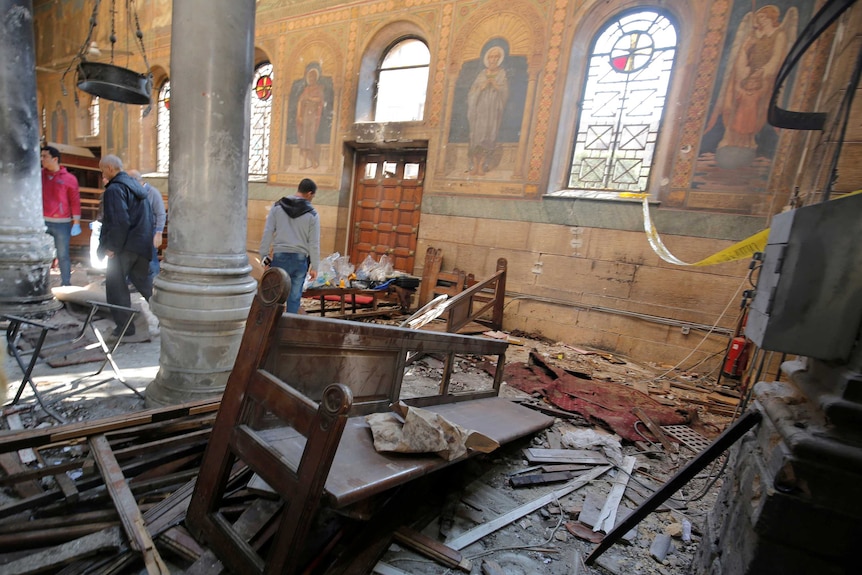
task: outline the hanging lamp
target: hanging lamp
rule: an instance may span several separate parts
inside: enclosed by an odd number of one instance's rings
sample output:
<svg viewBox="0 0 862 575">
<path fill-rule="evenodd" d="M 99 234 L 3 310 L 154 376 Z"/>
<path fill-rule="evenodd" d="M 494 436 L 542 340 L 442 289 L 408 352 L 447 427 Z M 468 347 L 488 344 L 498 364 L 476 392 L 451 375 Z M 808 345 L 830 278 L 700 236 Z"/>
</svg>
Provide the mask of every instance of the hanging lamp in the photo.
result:
<svg viewBox="0 0 862 575">
<path fill-rule="evenodd" d="M 130 19 L 134 18 L 136 43 L 141 53 L 146 69 L 144 74 L 114 64 L 114 50 L 117 39 L 115 30 L 116 0 L 111 0 L 111 33 L 109 38 L 111 46 L 110 63 L 88 61 L 85 56 L 91 53 L 91 40 L 93 31 L 97 24 L 97 16 L 102 0 L 96 0 L 89 23 L 88 34 L 80 49 L 61 78 L 64 96 L 66 87 L 63 83 L 66 75 L 75 66 L 77 88 L 89 94 L 108 100 L 122 103 L 140 105 L 151 104 L 152 85 L 153 83 L 143 41 L 143 35 L 133 0 L 125 0 L 127 16 L 127 26 Z M 77 105 L 77 95 L 75 99 Z"/>
</svg>

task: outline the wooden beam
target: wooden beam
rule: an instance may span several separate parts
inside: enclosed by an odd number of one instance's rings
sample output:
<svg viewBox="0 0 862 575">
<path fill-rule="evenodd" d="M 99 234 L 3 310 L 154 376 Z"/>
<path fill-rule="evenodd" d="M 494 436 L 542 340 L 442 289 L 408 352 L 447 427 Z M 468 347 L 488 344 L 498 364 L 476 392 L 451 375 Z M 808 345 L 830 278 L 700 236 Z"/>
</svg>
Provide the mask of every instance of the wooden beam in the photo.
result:
<svg viewBox="0 0 862 575">
<path fill-rule="evenodd" d="M 107 438 L 102 434 L 93 436 L 89 440 L 92 454 L 102 474 L 108 491 L 117 509 L 125 532 L 129 538 L 131 547 L 142 554 L 147 571 L 151 575 L 168 575 L 170 571 L 161 558 L 149 533 L 146 529 L 143 517 L 118 463 L 111 450 Z"/>
</svg>

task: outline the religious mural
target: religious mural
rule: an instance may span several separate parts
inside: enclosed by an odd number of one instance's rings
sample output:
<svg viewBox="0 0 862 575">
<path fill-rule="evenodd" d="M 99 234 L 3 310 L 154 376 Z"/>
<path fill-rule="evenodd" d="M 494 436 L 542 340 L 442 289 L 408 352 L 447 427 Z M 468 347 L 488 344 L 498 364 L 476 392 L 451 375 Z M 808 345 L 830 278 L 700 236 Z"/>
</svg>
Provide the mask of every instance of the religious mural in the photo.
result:
<svg viewBox="0 0 862 575">
<path fill-rule="evenodd" d="M 472 175 L 483 176 L 503 165 L 511 166 L 511 162 L 502 162 L 506 144 L 516 144 L 520 141 L 528 78 L 526 57 L 510 54 L 508 41 L 503 38 L 493 38 L 484 44 L 479 58 L 464 62 L 456 81 L 448 140 L 450 144 L 466 144 L 466 156 L 447 160 L 449 165 L 454 161 L 458 166 L 447 165 L 447 172 L 462 171 Z"/>
<path fill-rule="evenodd" d="M 333 116 L 333 81 L 331 76 L 324 75 L 323 68 L 319 62 L 311 62 L 306 66 L 302 77 L 293 81 L 288 99 L 286 144 L 295 146 L 296 154 L 291 154 L 290 168 L 304 170 L 319 168 L 321 163 L 321 146 L 330 144 Z"/>
<path fill-rule="evenodd" d="M 810 3 L 790 0 L 776 0 L 769 4 L 757 6 L 746 0 L 737 0 L 733 6 L 723 53 L 718 70 L 707 123 L 701 142 L 692 187 L 696 189 L 718 189 L 724 191 L 762 192 L 766 190 L 779 138 L 778 130 L 767 123 L 767 110 L 777 72 L 797 36 L 800 19 L 807 22 L 811 11 Z M 782 95 L 786 102 L 791 95 L 792 77 Z"/>
<path fill-rule="evenodd" d="M 54 109 L 51 114 L 51 142 L 66 144 L 70 144 L 69 135 L 69 131 L 68 114 L 61 101 L 57 99 Z"/>
<path fill-rule="evenodd" d="M 127 105 L 114 102 L 110 102 L 107 109 L 106 120 L 106 153 L 116 155 L 121 158 L 124 162 L 128 162 L 129 158 L 127 157 L 128 145 L 128 135 L 127 131 L 128 119 L 128 107 Z"/>
</svg>

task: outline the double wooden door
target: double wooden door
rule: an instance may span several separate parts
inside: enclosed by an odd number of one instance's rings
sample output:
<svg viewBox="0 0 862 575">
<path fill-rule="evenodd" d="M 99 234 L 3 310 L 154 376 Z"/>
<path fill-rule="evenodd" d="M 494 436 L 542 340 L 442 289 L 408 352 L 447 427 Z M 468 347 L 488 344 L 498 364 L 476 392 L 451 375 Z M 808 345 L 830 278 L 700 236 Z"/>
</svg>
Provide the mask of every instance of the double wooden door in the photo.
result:
<svg viewBox="0 0 862 575">
<path fill-rule="evenodd" d="M 369 254 L 378 262 L 384 254 L 389 257 L 395 270 L 412 273 L 415 261 L 426 160 L 426 151 L 377 151 L 358 151 L 354 184 L 354 202 L 352 207 L 350 245 L 350 260 L 357 268 Z"/>
</svg>

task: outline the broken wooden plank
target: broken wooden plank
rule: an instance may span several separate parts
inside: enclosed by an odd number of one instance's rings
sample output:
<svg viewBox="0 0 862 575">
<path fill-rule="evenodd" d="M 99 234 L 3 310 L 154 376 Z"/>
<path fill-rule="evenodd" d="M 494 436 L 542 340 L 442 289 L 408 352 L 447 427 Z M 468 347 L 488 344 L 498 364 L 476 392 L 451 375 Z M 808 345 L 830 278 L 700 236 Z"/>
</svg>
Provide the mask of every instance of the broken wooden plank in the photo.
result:
<svg viewBox="0 0 862 575">
<path fill-rule="evenodd" d="M 491 521 L 466 532 L 447 543 L 452 549 L 460 550 L 487 535 L 536 510 L 551 502 L 563 497 L 593 480 L 612 468 L 612 466 L 600 466 L 579 477 L 557 490 L 519 507 Z"/>
<path fill-rule="evenodd" d="M 122 544 L 119 526 L 105 530 L 100 531 L 43 551 L 32 554 L 24 558 L 5 564 L 3 570 L 3 575 L 26 575 L 35 573 L 56 572 L 63 566 L 76 560 L 88 557 L 101 552 L 117 550 Z"/>
<path fill-rule="evenodd" d="M 220 398 L 195 401 L 177 405 L 123 414 L 111 417 L 42 428 L 17 431 L 0 432 L 0 452 L 9 452 L 29 447 L 34 448 L 84 438 L 90 435 L 100 434 L 150 423 L 160 422 L 182 417 L 218 411 L 221 402 Z"/>
<path fill-rule="evenodd" d="M 636 458 L 631 456 L 624 456 L 622 466 L 619 467 L 619 472 L 614 479 L 613 486 L 599 515 L 599 521 L 594 527 L 594 531 L 610 531 L 616 524 L 617 509 L 621 501 L 632 471 L 636 462 Z"/>
<path fill-rule="evenodd" d="M 16 454 L 12 453 L 0 453 L 0 466 L 9 477 L 22 476 L 30 471 L 21 462 Z M 21 479 L 7 484 L 14 484 L 15 491 L 21 498 L 27 498 L 40 495 L 44 492 L 40 483 L 34 479 L 26 478 Z"/>
<path fill-rule="evenodd" d="M 459 569 L 468 573 L 472 570 L 472 563 L 468 560 L 464 558 L 460 552 L 417 531 L 406 526 L 403 526 L 394 532 L 394 539 L 400 543 L 450 568 Z"/>
<path fill-rule="evenodd" d="M 6 420 L 10 430 L 17 431 L 24 430 L 25 428 L 21 419 L 17 412 L 8 412 L 6 415 Z M 30 448 L 25 448 L 23 449 L 19 449 L 17 453 L 21 462 L 25 465 L 36 462 L 37 458 L 35 452 Z"/>
<path fill-rule="evenodd" d="M 117 509 L 125 532 L 129 538 L 131 547 L 141 553 L 148 573 L 152 575 L 166 575 L 170 572 L 161 558 L 149 533 L 146 529 L 144 519 L 119 465 L 111 450 L 107 439 L 102 433 L 89 438 L 91 451 L 104 479 L 108 491 Z"/>
<path fill-rule="evenodd" d="M 581 472 L 565 471 L 557 471 L 548 473 L 530 474 L 515 476 L 509 478 L 510 485 L 514 488 L 529 486 L 534 486 L 567 481 L 579 475 Z"/>
<path fill-rule="evenodd" d="M 527 448 L 523 451 L 529 463 L 565 463 L 578 464 L 607 465 L 608 461 L 605 456 L 597 452 L 589 450 L 565 449 L 551 449 Z"/>
</svg>

